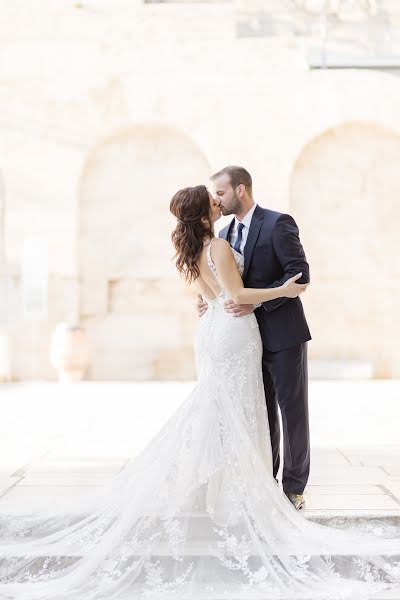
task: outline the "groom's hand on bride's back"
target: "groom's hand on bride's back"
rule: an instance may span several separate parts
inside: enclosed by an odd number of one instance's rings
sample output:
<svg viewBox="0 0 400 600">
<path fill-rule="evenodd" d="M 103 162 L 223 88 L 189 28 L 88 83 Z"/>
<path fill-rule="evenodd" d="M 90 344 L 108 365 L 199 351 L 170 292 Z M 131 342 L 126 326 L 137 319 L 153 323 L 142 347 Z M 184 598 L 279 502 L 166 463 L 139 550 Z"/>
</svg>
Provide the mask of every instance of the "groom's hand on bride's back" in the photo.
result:
<svg viewBox="0 0 400 600">
<path fill-rule="evenodd" d="M 198 312 L 198 316 L 201 317 L 207 310 L 208 306 L 207 302 L 204 301 L 201 294 L 198 294 L 198 298 L 197 300 L 196 307 Z"/>
<path fill-rule="evenodd" d="M 251 304 L 237 304 L 231 299 L 227 299 L 224 303 L 225 311 L 229 313 L 233 314 L 234 317 L 240 317 L 245 316 L 255 311 L 255 306 Z"/>
</svg>

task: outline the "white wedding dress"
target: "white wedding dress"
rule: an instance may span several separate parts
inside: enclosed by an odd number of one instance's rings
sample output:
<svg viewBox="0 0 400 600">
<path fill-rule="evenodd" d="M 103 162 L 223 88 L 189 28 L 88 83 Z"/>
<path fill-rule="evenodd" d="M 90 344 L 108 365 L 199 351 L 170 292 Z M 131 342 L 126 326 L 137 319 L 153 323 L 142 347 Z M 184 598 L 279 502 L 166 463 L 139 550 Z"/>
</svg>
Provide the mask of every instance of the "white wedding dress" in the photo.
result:
<svg viewBox="0 0 400 600">
<path fill-rule="evenodd" d="M 32 513 L 20 517 L 0 515 L 0 600 L 144 600 L 317 600 L 384 597 L 388 590 L 400 590 L 400 540 L 389 527 L 379 535 L 335 529 L 308 522 L 302 514 L 297 513 L 283 494 L 272 476 L 271 453 L 261 367 L 262 343 L 254 314 L 235 319 L 224 310 L 225 293 L 223 289 L 218 297 L 208 301 L 209 308 L 198 324 L 195 344 L 198 378 L 196 387 L 164 427 L 139 456 L 124 468 L 96 504 L 80 516 Z M 233 251 L 239 270 L 243 272 L 243 256 Z M 207 250 L 209 265 L 217 278 L 209 246 Z"/>
</svg>

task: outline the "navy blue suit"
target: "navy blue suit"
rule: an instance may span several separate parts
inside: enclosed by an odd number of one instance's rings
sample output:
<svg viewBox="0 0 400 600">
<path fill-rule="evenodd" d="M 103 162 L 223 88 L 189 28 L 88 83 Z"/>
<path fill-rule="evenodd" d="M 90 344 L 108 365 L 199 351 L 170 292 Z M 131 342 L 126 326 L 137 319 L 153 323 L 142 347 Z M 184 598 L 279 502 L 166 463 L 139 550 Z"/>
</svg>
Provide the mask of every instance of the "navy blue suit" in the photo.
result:
<svg viewBox="0 0 400 600">
<path fill-rule="evenodd" d="M 263 345 L 263 373 L 272 447 L 274 478 L 278 472 L 280 460 L 280 430 L 278 410 L 279 404 L 282 419 L 284 451 L 283 486 L 285 492 L 302 493 L 308 480 L 310 464 L 308 405 L 307 344 L 311 338 L 300 298 L 291 299 L 280 298 L 262 304 L 255 312 L 259 326 Z M 266 288 L 277 287 L 293 275 L 302 271 L 303 275 L 299 282 L 310 282 L 309 267 L 299 237 L 298 227 L 291 216 L 257 206 L 253 215 L 244 251 L 244 271 L 243 276 L 244 286 L 250 288 Z M 219 236 L 229 241 L 231 229 L 235 219 L 220 232 Z"/>
</svg>

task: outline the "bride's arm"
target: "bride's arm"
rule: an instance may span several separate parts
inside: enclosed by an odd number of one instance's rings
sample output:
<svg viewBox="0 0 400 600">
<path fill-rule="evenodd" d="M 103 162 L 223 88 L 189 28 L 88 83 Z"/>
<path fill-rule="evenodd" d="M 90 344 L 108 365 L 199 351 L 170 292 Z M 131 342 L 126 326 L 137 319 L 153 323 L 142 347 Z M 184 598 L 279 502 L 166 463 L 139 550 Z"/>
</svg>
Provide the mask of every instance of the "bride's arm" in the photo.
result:
<svg viewBox="0 0 400 600">
<path fill-rule="evenodd" d="M 294 282 L 303 275 L 300 273 L 289 279 L 285 283 L 278 287 L 274 288 L 244 288 L 243 282 L 234 259 L 231 248 L 228 242 L 220 238 L 215 238 L 212 243 L 211 250 L 212 257 L 219 277 L 224 287 L 236 304 L 255 304 L 283 297 L 292 298 L 296 297 L 307 288 L 307 284 L 298 284 Z"/>
</svg>

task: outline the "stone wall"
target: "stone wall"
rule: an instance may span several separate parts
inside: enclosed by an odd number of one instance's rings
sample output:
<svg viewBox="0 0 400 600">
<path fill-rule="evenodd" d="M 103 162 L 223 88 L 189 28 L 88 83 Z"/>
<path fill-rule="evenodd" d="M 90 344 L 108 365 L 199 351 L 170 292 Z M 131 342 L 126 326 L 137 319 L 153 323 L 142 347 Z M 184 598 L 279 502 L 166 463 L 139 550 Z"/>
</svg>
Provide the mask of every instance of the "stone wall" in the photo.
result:
<svg viewBox="0 0 400 600">
<path fill-rule="evenodd" d="M 377 377 L 400 377 L 400 354 L 395 342 L 399 334 L 396 323 L 400 275 L 396 263 L 396 233 L 400 219 L 396 198 L 400 183 L 396 170 L 400 153 L 400 81 L 396 76 L 375 71 L 309 71 L 302 41 L 289 36 L 238 36 L 236 3 L 147 3 L 137 0 L 88 0 L 84 2 L 41 0 L 34 3 L 1 1 L 1 14 L 7 25 L 0 33 L 0 129 L 0 167 L 5 193 L 4 234 L 7 262 L 8 302 L 1 321 L 10 338 L 13 378 L 55 378 L 48 359 L 49 336 L 58 320 L 81 321 L 88 329 L 94 355 L 88 376 L 93 379 L 186 379 L 194 376 L 192 340 L 196 319 L 193 309 L 194 293 L 186 289 L 173 269 L 170 235 L 173 223 L 167 207 L 172 193 L 187 184 L 206 183 L 209 174 L 227 164 L 242 163 L 253 175 L 256 201 L 268 208 L 291 212 L 299 223 L 314 282 L 304 301 L 314 337 L 309 351 L 313 359 L 369 360 Z M 37 235 L 48 241 L 50 257 L 49 320 L 33 324 L 22 321 L 20 302 L 20 259 L 23 240 Z"/>
</svg>

